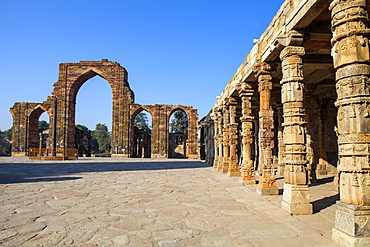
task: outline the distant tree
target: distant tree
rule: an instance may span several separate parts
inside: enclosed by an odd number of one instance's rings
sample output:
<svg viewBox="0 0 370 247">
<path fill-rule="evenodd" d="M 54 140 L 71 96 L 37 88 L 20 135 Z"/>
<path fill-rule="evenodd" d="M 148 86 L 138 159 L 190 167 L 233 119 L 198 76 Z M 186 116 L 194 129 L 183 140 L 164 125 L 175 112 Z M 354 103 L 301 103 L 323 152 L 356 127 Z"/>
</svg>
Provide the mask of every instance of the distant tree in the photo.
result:
<svg viewBox="0 0 370 247">
<path fill-rule="evenodd" d="M 10 141 L 12 140 L 12 127 L 9 129 L 4 131 L 0 131 L 0 136 L 1 136 Z"/>
<path fill-rule="evenodd" d="M 134 122 L 134 126 L 142 129 L 150 134 L 151 133 L 151 129 L 148 118 L 147 114 L 145 112 L 141 112 L 135 117 Z"/>
<path fill-rule="evenodd" d="M 104 124 L 98 123 L 96 126 L 94 131 L 92 131 L 92 135 L 97 141 L 99 147 L 98 150 L 101 153 L 109 153 L 111 148 L 111 136 L 108 130 L 108 127 Z"/>
<path fill-rule="evenodd" d="M 11 148 L 12 132 L 12 128 L 9 129 L 4 131 L 0 131 L 0 156 L 7 155 L 5 156 L 9 156 L 11 153 Z"/>
<path fill-rule="evenodd" d="M 185 112 L 181 110 L 177 110 L 177 111 L 173 113 L 173 118 L 170 123 L 170 132 L 173 133 L 177 132 L 184 133 L 187 131 L 188 127 L 188 120 L 187 116 Z"/>
<path fill-rule="evenodd" d="M 40 121 L 38 123 L 38 132 L 41 133 L 45 130 L 49 129 L 49 123 L 44 120 Z"/>
<path fill-rule="evenodd" d="M 89 148 L 89 139 L 91 143 L 91 141 L 92 137 L 92 131 L 88 129 L 89 128 L 85 126 L 80 124 L 78 124 L 74 127 L 76 127 L 76 135 L 77 133 L 76 139 L 76 143 L 79 148 L 79 152 L 81 152 L 81 154 L 85 154 L 89 156 L 90 156 L 92 150 L 91 148 L 91 144 Z M 81 139 L 82 137 L 82 141 Z"/>
</svg>

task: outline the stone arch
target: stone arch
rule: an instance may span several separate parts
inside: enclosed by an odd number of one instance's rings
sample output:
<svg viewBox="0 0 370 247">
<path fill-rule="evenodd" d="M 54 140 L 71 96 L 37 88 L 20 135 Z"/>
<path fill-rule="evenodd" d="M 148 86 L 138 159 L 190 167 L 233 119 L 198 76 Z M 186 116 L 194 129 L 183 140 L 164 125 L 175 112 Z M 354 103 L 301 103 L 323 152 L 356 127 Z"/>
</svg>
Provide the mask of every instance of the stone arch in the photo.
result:
<svg viewBox="0 0 370 247">
<path fill-rule="evenodd" d="M 150 106 L 144 106 L 136 104 L 132 104 L 130 108 L 130 157 L 135 158 L 151 158 L 152 151 L 151 149 L 152 145 L 151 134 L 144 131 L 138 129 L 134 126 L 134 122 L 137 115 L 142 112 L 145 111 L 150 114 L 151 120 L 151 126 L 153 126 L 153 116 L 152 112 L 153 112 Z"/>
<path fill-rule="evenodd" d="M 167 136 L 169 132 L 169 123 L 170 117 L 174 112 L 178 110 L 182 110 L 187 115 L 188 121 L 187 141 L 186 154 L 186 158 L 198 159 L 198 155 L 197 133 L 198 119 L 198 115 L 197 110 L 190 106 L 174 105 L 170 106 L 169 105 L 166 116 L 167 130 Z"/>
<path fill-rule="evenodd" d="M 187 156 L 187 150 L 188 126 L 186 127 L 186 131 L 182 132 L 171 132 L 170 123 L 171 125 L 171 116 L 176 113 L 176 112 L 181 111 L 186 115 L 187 120 L 189 120 L 188 113 L 181 107 L 176 107 L 175 105 L 175 108 L 170 110 L 168 115 L 167 113 L 168 133 L 168 157 L 171 158 L 186 158 Z"/>
<path fill-rule="evenodd" d="M 109 61 L 104 59 L 101 61 L 84 61 L 76 63 L 62 63 L 59 67 L 59 80 L 54 85 L 54 89 L 52 93 L 57 99 L 56 125 L 56 141 L 58 146 L 62 148 L 74 148 L 75 144 L 75 132 L 74 128 L 75 122 L 75 108 L 77 93 L 81 86 L 87 81 L 96 75 L 100 76 L 108 82 L 112 91 L 112 151 L 112 156 L 119 157 L 129 157 L 129 135 L 130 119 L 129 108 L 134 100 L 134 95 L 129 86 L 127 70 L 118 63 Z"/>
<path fill-rule="evenodd" d="M 39 141 L 40 139 L 38 129 L 38 124 L 40 116 L 45 112 L 48 114 L 49 118 L 49 123 L 50 121 L 50 116 L 49 112 L 45 110 L 45 106 L 44 108 L 41 104 L 38 104 L 34 109 L 29 112 L 28 119 L 28 128 L 27 135 L 28 148 L 35 148 L 39 147 Z"/>
</svg>

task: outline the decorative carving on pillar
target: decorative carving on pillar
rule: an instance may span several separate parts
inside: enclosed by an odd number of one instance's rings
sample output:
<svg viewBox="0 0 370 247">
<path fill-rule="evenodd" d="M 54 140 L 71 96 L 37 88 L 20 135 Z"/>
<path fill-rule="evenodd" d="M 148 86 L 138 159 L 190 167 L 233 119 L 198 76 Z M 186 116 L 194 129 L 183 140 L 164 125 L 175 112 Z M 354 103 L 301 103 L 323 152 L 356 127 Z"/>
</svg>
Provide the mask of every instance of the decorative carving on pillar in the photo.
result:
<svg viewBox="0 0 370 247">
<path fill-rule="evenodd" d="M 259 185 L 257 188 L 257 192 L 262 195 L 276 195 L 279 193 L 276 185 L 276 181 L 272 171 L 273 157 L 272 153 L 274 146 L 274 125 L 273 112 L 271 104 L 272 77 L 270 73 L 271 69 L 271 66 L 265 62 L 263 62 L 258 64 L 254 65 L 253 70 L 256 75 L 258 82 L 260 97 L 259 126 L 260 124 L 259 132 L 260 140 L 260 144 L 259 144 L 261 151 L 260 165 L 262 169 L 262 173 L 260 177 Z"/>
<path fill-rule="evenodd" d="M 218 150 L 218 156 L 217 171 L 221 171 L 223 167 L 224 157 L 224 148 L 223 150 L 224 142 L 223 127 L 223 122 L 222 107 L 218 107 L 218 109 L 216 109 L 217 126 L 218 132 L 217 130 Z"/>
<path fill-rule="evenodd" d="M 213 111 L 210 116 L 213 121 L 214 124 L 213 125 L 214 131 L 213 131 L 214 149 L 214 156 L 213 167 L 217 169 L 219 157 L 218 149 L 219 151 L 218 142 L 219 142 L 218 137 L 218 132 L 217 117 L 215 113 Z"/>
<path fill-rule="evenodd" d="M 332 41 L 332 54 L 336 71 L 336 86 L 338 97 L 335 104 L 338 109 L 337 122 L 337 128 L 339 155 L 339 162 L 338 169 L 340 173 L 339 183 L 340 187 L 340 200 L 337 204 L 335 223 L 333 231 L 333 239 L 344 246 L 365 246 L 370 245 L 370 151 L 370 81 L 370 68 L 369 61 L 370 57 L 369 40 L 370 32 L 366 1 L 362 0 L 350 1 L 334 0 L 329 7 L 331 11 L 333 36 Z"/>
<path fill-rule="evenodd" d="M 236 106 L 237 102 L 235 98 L 233 97 L 229 97 L 227 98 L 227 102 L 226 104 L 229 110 L 229 121 L 230 123 L 226 126 L 228 126 L 229 134 L 229 159 L 228 170 L 227 172 L 229 176 L 240 176 L 240 170 L 238 164 L 238 155 L 237 151 L 238 139 L 238 124 L 236 121 Z"/>
<path fill-rule="evenodd" d="M 280 55 L 282 62 L 282 72 L 281 89 L 283 109 L 284 127 L 283 134 L 283 138 L 285 146 L 285 155 L 284 159 L 285 167 L 284 189 L 282 207 L 292 214 L 312 214 L 313 210 L 309 195 L 307 163 L 306 138 L 306 133 L 305 110 L 303 104 L 304 99 L 303 66 L 301 57 L 305 54 L 304 47 L 296 46 L 301 44 L 304 36 L 295 31 L 291 31 L 286 38 L 291 42 L 284 43 L 287 45 L 282 51 Z"/>
<path fill-rule="evenodd" d="M 243 160 L 242 158 L 241 173 L 240 182 L 245 185 L 257 183 L 254 177 L 254 168 L 253 163 L 254 163 L 252 155 L 253 131 L 253 123 L 254 119 L 252 115 L 252 105 L 251 100 L 254 91 L 252 86 L 246 82 L 242 82 L 242 83 L 238 85 L 238 89 L 239 95 L 242 101 L 242 116 L 240 119 L 242 123 L 242 154 Z"/>
</svg>

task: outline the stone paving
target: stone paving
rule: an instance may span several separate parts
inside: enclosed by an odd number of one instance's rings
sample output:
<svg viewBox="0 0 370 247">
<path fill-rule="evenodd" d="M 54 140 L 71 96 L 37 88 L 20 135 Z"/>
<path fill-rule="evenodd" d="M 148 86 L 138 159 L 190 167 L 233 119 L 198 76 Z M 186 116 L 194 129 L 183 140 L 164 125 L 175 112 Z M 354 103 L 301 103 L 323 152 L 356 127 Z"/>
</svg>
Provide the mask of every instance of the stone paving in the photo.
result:
<svg viewBox="0 0 370 247">
<path fill-rule="evenodd" d="M 0 246 L 150 246 L 169 247 L 194 246 L 337 246 L 331 239 L 331 230 L 334 224 L 334 215 L 337 192 L 330 177 L 320 178 L 321 183 L 311 187 L 311 200 L 314 204 L 315 214 L 307 216 L 292 216 L 280 208 L 282 196 L 259 196 L 254 185 L 242 186 L 236 178 L 217 172 L 213 168 L 198 160 L 152 159 L 82 158 L 76 161 L 30 161 L 25 158 L 5 158 L 0 158 Z M 283 188 L 283 179 L 278 179 L 278 187 Z"/>
</svg>

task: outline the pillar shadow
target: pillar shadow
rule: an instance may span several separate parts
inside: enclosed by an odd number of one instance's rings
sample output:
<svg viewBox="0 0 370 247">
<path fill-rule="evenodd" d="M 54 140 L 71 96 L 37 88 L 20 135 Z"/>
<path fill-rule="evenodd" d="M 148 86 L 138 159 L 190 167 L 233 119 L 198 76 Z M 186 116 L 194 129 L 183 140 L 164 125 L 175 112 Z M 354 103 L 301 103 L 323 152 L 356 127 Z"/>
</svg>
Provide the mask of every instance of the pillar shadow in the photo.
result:
<svg viewBox="0 0 370 247">
<path fill-rule="evenodd" d="M 339 199 L 339 194 L 337 194 L 335 195 L 329 196 L 312 202 L 314 213 L 320 212 L 322 210 L 335 204 L 336 204 L 336 200 L 337 202 L 340 198 Z"/>
<path fill-rule="evenodd" d="M 310 184 L 310 187 L 315 186 L 317 186 L 323 184 L 330 183 L 334 181 L 335 176 L 330 176 L 332 177 L 327 177 L 319 179 L 317 179 L 317 182 Z"/>
</svg>

